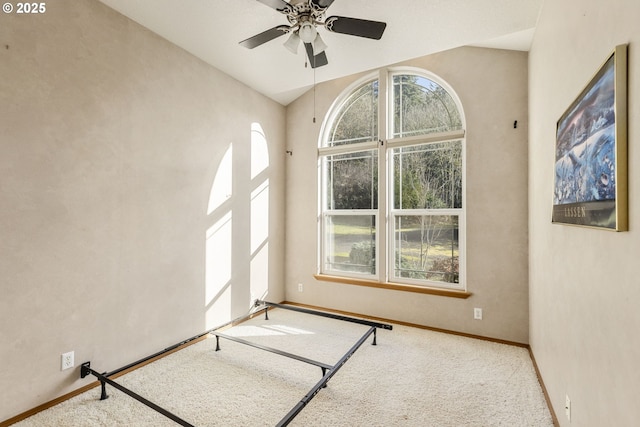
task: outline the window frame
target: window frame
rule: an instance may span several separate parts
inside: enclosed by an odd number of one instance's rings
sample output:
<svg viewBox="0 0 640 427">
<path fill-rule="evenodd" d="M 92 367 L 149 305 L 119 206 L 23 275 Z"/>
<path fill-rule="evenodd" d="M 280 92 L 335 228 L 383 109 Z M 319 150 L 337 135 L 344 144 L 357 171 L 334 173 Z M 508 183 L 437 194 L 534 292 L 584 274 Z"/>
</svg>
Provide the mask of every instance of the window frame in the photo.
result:
<svg viewBox="0 0 640 427">
<path fill-rule="evenodd" d="M 460 99 L 449 84 L 431 72 L 416 67 L 395 67 L 381 69 L 357 80 L 343 90 L 330 107 L 320 130 L 318 144 L 318 243 L 317 253 L 318 257 L 316 278 L 329 281 L 459 297 L 465 298 L 472 294 L 467 292 L 466 264 L 466 127 L 464 112 Z M 347 212 L 347 210 L 327 210 L 327 201 L 324 160 L 329 156 L 373 149 L 378 149 L 378 206 L 376 214 L 367 209 L 366 213 L 376 216 L 376 274 L 372 275 L 325 269 L 327 243 L 326 214 L 333 215 Z M 454 141 L 460 141 L 462 153 L 462 208 L 419 210 L 393 209 L 393 152 L 397 148 Z M 396 216 L 404 214 L 412 215 L 426 211 L 438 215 L 455 215 L 458 219 L 458 236 L 459 278 L 457 283 L 395 277 L 395 242 L 394 233 Z M 413 75 L 428 79 L 441 86 L 453 100 L 461 121 L 461 130 L 393 138 L 394 109 L 393 90 L 393 78 L 398 75 Z M 334 146 L 328 144 L 331 132 L 343 105 L 359 88 L 378 80 L 378 109 L 377 140 Z M 360 214 L 365 214 L 364 210 L 358 210 Z"/>
</svg>

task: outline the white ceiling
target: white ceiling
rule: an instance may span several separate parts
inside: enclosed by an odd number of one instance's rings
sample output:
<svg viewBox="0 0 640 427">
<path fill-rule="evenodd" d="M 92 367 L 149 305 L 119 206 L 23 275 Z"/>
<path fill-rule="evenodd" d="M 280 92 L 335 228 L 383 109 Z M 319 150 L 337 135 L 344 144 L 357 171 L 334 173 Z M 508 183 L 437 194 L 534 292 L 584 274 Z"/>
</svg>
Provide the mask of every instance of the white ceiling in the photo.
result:
<svg viewBox="0 0 640 427">
<path fill-rule="evenodd" d="M 543 0 L 337 0 L 328 8 L 326 17 L 335 15 L 387 22 L 387 27 L 382 39 L 378 41 L 319 30 L 328 48 L 326 52 L 329 64 L 314 70 L 305 67 L 305 55 L 302 47 L 296 56 L 282 46 L 288 37 L 283 36 L 251 50 L 241 47 L 238 42 L 270 28 L 288 23 L 285 16 L 255 0 L 99 0 L 109 6 L 206 62 L 285 106 L 310 88 L 314 82 L 320 82 L 391 64 L 460 46 L 469 45 L 528 51 Z"/>
</svg>

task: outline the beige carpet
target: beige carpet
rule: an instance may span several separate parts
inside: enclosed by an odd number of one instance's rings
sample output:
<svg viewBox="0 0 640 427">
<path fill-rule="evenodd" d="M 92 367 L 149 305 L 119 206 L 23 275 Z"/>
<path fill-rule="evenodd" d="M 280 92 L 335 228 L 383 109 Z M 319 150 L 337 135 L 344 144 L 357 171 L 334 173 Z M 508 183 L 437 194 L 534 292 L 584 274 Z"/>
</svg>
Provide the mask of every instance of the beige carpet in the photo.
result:
<svg viewBox="0 0 640 427">
<path fill-rule="evenodd" d="M 371 337 L 341 369 L 293 421 L 290 426 L 523 426 L 539 427 L 554 426 L 527 349 L 402 326 L 394 325 L 393 331 L 378 330 L 377 346 L 371 346 Z M 207 339 L 117 379 L 118 382 L 196 426 L 275 426 L 323 376 L 320 368 L 227 340 L 221 340 L 222 351 L 215 352 L 215 339 Z M 246 339 L 333 365 L 366 331 L 369 327 L 280 309 L 270 310 L 269 321 L 260 316 L 224 332 Z M 109 399 L 100 402 L 100 388 L 94 389 L 16 424 L 17 427 L 47 426 L 173 426 L 177 424 L 108 385 Z M 98 371 L 108 371 L 118 367 L 91 366 Z"/>
</svg>

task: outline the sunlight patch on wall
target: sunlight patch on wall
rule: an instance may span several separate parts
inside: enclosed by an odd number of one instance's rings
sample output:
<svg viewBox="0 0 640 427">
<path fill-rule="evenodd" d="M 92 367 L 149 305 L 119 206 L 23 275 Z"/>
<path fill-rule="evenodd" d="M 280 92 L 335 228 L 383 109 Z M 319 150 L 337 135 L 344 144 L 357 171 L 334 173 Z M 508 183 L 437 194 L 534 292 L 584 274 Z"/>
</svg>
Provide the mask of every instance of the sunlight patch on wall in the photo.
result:
<svg viewBox="0 0 640 427">
<path fill-rule="evenodd" d="M 223 155 L 217 168 L 209 196 L 207 209 L 208 227 L 206 232 L 205 255 L 205 292 L 206 328 L 210 329 L 226 322 L 239 315 L 238 309 L 245 302 L 248 310 L 256 299 L 267 299 L 269 287 L 269 262 L 270 184 L 268 172 L 270 164 L 267 140 L 262 126 L 256 122 L 250 124 L 250 133 L 245 134 L 250 140 L 243 140 L 240 146 L 230 144 Z M 250 148 L 250 153 L 245 152 Z"/>
<path fill-rule="evenodd" d="M 251 123 L 251 177 L 253 190 L 251 194 L 251 225 L 250 248 L 251 254 L 250 277 L 250 287 L 251 301 L 258 299 L 267 299 L 269 278 L 269 209 L 270 211 L 269 180 L 261 174 L 269 168 L 269 161 L 268 145 L 264 131 L 259 123 Z"/>
<path fill-rule="evenodd" d="M 231 280 L 231 267 L 232 221 L 231 213 L 229 212 L 220 220 L 207 230 L 206 243 L 206 251 L 207 255 L 206 264 L 206 299 L 205 303 L 209 305 L 225 284 Z"/>
<path fill-rule="evenodd" d="M 267 179 L 256 189 L 251 193 L 251 251 L 252 255 L 268 238 L 269 232 L 269 180 Z"/>
<path fill-rule="evenodd" d="M 232 169 L 233 153 L 233 147 L 231 144 L 225 154 L 219 166 L 214 179 L 210 194 L 207 214 L 210 214 L 219 207 L 232 196 L 233 168 Z"/>
<path fill-rule="evenodd" d="M 250 274 L 250 278 L 251 286 L 250 284 L 251 300 L 252 302 L 258 299 L 262 300 L 266 299 L 268 292 L 268 284 L 269 270 L 268 266 L 269 256 L 269 247 L 267 242 L 253 257 L 251 261 Z"/>
<path fill-rule="evenodd" d="M 259 123 L 252 123 L 251 128 L 251 179 L 253 179 L 264 170 L 268 168 L 269 164 L 269 157 L 267 141 L 263 129 Z"/>
<path fill-rule="evenodd" d="M 207 330 L 217 327 L 226 323 L 231 319 L 231 304 L 232 290 L 231 286 L 226 286 L 223 290 L 215 299 L 211 306 L 207 307 L 205 318 L 206 331 Z"/>
<path fill-rule="evenodd" d="M 232 214 L 229 212 L 206 231 L 206 239 L 205 289 L 205 305 L 207 309 L 207 329 L 230 320 L 231 291 L 232 263 L 231 249 L 232 245 Z"/>
</svg>

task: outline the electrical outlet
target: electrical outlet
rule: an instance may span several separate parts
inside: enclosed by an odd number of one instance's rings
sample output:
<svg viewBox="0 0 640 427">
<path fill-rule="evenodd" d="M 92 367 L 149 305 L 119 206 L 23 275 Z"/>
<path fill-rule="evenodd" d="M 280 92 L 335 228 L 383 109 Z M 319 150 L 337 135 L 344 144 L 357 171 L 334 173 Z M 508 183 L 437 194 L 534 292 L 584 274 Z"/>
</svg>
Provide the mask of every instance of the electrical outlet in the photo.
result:
<svg viewBox="0 0 640 427">
<path fill-rule="evenodd" d="M 482 312 L 482 308 L 474 308 L 474 319 L 477 320 L 482 320 L 483 315 Z"/>
<path fill-rule="evenodd" d="M 569 422 L 571 421 L 571 403 L 570 399 L 568 395 L 566 395 L 565 400 L 565 410 L 566 416 Z"/>
<path fill-rule="evenodd" d="M 70 351 L 72 352 L 68 352 L 61 355 L 61 370 L 65 370 L 74 367 L 74 351 Z"/>
<path fill-rule="evenodd" d="M 303 285 L 302 283 L 298 283 L 298 290 L 299 292 L 303 292 Z"/>
</svg>

